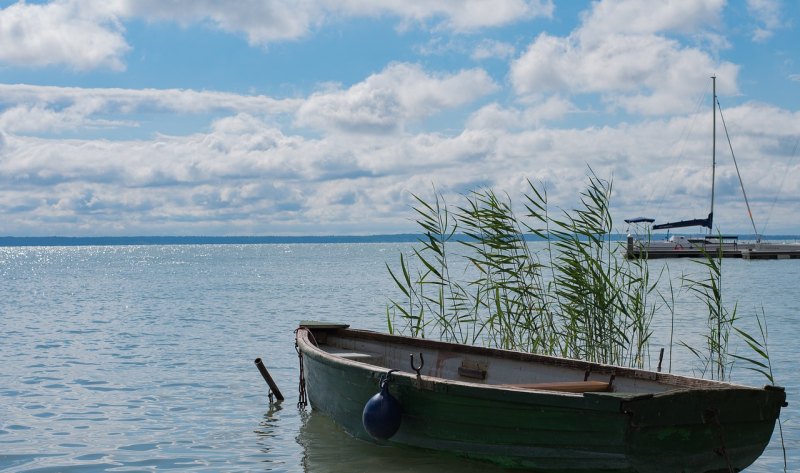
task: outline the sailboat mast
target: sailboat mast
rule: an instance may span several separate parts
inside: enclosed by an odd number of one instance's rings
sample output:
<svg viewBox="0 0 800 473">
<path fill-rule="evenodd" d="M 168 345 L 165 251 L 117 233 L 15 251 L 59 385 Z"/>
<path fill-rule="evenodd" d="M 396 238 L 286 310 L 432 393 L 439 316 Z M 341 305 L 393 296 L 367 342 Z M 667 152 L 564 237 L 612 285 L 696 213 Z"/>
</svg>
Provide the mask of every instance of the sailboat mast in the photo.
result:
<svg viewBox="0 0 800 473">
<path fill-rule="evenodd" d="M 711 198 L 711 204 L 709 216 L 709 227 L 708 234 L 712 234 L 712 223 L 714 209 L 715 187 L 716 154 L 716 76 L 712 76 L 712 116 L 713 120 L 712 131 L 712 175 Z"/>
</svg>

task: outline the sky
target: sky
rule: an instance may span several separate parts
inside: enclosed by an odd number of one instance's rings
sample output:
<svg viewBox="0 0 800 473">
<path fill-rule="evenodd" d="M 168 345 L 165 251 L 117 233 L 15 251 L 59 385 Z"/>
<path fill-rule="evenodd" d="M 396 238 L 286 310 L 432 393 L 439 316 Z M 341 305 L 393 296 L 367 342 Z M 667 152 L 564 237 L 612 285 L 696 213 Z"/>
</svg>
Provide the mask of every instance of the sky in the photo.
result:
<svg viewBox="0 0 800 473">
<path fill-rule="evenodd" d="M 65 0 L 14 2 L 0 0 L 0 236 L 248 235 L 359 235 L 415 232 L 414 195 L 429 199 L 437 191 L 454 207 L 472 190 L 490 189 L 509 198 L 519 213 L 530 181 L 546 191 L 553 210 L 576 208 L 590 172 L 612 183 L 611 205 L 617 231 L 626 232 L 625 218 L 647 216 L 662 222 L 706 217 L 711 201 L 713 75 L 722 115 L 717 114 L 715 231 L 753 233 L 731 151 L 735 156 L 759 234 L 800 234 L 800 2 L 771 0 L 601 0 L 597 1 L 497 0 Z"/>
</svg>

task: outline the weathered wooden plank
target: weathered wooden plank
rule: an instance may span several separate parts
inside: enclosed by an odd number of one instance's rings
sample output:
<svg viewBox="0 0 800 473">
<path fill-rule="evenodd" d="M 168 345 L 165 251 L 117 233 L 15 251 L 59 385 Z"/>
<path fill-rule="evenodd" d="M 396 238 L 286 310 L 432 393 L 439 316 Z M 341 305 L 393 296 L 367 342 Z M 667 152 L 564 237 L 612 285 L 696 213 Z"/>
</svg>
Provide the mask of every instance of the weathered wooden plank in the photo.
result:
<svg viewBox="0 0 800 473">
<path fill-rule="evenodd" d="M 574 382 L 561 382 L 539 383 L 507 384 L 501 385 L 506 387 L 535 390 L 578 393 L 595 392 L 606 392 L 611 390 L 611 383 L 599 381 L 576 381 Z"/>
</svg>

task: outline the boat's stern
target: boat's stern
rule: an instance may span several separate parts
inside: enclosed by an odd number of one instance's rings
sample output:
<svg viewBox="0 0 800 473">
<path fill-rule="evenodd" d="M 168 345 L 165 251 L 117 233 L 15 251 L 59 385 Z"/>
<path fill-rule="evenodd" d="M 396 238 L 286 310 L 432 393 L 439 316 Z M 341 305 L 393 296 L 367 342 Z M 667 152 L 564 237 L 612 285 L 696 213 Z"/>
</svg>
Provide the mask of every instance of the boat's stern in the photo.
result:
<svg viewBox="0 0 800 473">
<path fill-rule="evenodd" d="M 784 388 L 769 386 L 762 389 L 748 388 L 692 389 L 654 395 L 650 397 L 635 399 L 622 404 L 623 412 L 629 417 L 628 454 L 631 464 L 642 471 L 663 472 L 677 472 L 740 471 L 754 462 L 763 452 L 770 440 L 781 409 L 786 405 L 786 394 Z"/>
</svg>

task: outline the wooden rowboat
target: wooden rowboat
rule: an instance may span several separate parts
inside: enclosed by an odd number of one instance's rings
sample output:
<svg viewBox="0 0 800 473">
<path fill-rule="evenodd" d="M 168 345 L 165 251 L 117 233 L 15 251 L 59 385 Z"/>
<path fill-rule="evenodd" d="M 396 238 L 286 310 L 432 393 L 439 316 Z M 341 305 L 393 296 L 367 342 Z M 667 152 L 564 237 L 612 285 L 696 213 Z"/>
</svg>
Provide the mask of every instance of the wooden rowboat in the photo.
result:
<svg viewBox="0 0 800 473">
<path fill-rule="evenodd" d="M 740 471 L 756 460 L 768 444 L 782 406 L 787 405 L 784 388 L 769 386 L 759 388 L 567 359 L 348 329 L 346 325 L 303 323 L 297 332 L 296 341 L 303 364 L 301 373 L 311 407 L 326 414 L 351 435 L 368 440 L 445 451 L 510 467 L 544 471 L 685 472 Z M 390 374 L 386 388 L 400 404 L 400 428 L 387 440 L 374 440 L 361 422 L 366 403 L 377 393 L 389 370 L 400 370 Z"/>
</svg>

